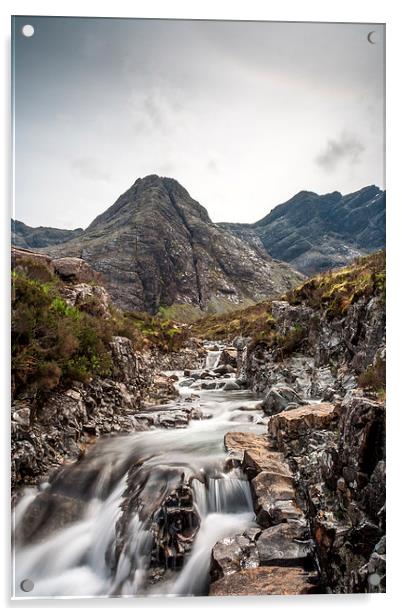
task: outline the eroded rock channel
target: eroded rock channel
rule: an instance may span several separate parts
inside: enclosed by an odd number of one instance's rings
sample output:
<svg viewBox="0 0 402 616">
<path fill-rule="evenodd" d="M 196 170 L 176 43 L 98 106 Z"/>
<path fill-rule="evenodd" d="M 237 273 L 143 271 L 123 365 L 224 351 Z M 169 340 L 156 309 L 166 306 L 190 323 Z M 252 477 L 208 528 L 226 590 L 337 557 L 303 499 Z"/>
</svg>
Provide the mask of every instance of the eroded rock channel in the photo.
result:
<svg viewBox="0 0 402 616">
<path fill-rule="evenodd" d="M 354 483 L 343 485 L 335 472 L 350 447 L 358 466 L 367 438 L 354 432 L 352 425 L 360 426 L 358 418 L 367 413 L 375 431 L 382 420 L 381 405 L 358 397 L 343 403 L 344 445 L 340 454 L 335 442 L 339 427 L 340 404 L 300 398 L 292 399 L 287 387 L 278 387 L 262 400 L 244 386 L 242 352 L 209 344 L 203 369 L 175 371 L 177 399 L 167 404 L 147 407 L 135 415 L 136 431 L 100 438 L 77 463 L 61 465 L 40 488 L 29 488 L 19 500 L 15 510 L 15 581 L 27 579 L 34 581 L 33 596 L 80 596 L 297 594 L 338 591 L 343 579 L 336 568 L 353 559 L 355 588 L 360 591 L 371 571 L 381 579 L 383 529 L 362 516 L 353 522 L 346 515 L 341 523 L 334 516 L 334 503 L 344 511 L 353 500 Z M 353 549 L 344 556 L 352 540 L 364 549 L 364 557 Z M 373 481 L 371 499 L 381 499 Z M 375 464 L 370 474 L 382 472 Z M 323 511 L 322 502 L 328 505 L 328 516 Z M 25 593 L 16 587 L 16 595 Z"/>
</svg>

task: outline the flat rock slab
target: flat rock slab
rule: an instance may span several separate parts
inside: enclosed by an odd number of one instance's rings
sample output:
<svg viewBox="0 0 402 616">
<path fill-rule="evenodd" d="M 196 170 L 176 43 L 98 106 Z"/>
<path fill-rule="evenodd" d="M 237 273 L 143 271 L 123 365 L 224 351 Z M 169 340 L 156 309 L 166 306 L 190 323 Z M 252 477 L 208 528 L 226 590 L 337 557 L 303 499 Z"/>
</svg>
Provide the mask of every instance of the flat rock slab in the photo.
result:
<svg viewBox="0 0 402 616">
<path fill-rule="evenodd" d="M 309 431 L 313 430 L 329 429 L 338 417 L 338 412 L 334 404 L 328 403 L 320 403 L 318 404 L 306 405 L 290 410 L 279 413 L 271 418 L 268 425 L 268 433 L 279 442 L 284 439 L 291 440 L 299 437 Z"/>
<path fill-rule="evenodd" d="M 311 552 L 309 539 L 306 540 L 307 529 L 306 524 L 295 522 L 277 524 L 263 531 L 257 540 L 257 546 L 261 564 L 264 565 L 295 566 L 302 565 L 309 556 Z"/>
<path fill-rule="evenodd" d="M 290 595 L 309 594 L 314 592 L 315 586 L 310 580 L 310 574 L 298 567 L 277 567 L 266 566 L 253 569 L 246 569 L 220 579 L 211 584 L 209 595 L 214 596 L 244 596 L 267 595 Z"/>
<path fill-rule="evenodd" d="M 263 471 L 267 471 L 281 475 L 291 477 L 291 473 L 289 468 L 282 453 L 273 451 L 268 448 L 268 438 L 264 435 L 257 435 L 249 433 L 234 432 L 230 432 L 225 435 L 224 442 L 226 450 L 230 453 L 243 459 L 243 467 L 249 477 L 253 477 Z"/>
</svg>

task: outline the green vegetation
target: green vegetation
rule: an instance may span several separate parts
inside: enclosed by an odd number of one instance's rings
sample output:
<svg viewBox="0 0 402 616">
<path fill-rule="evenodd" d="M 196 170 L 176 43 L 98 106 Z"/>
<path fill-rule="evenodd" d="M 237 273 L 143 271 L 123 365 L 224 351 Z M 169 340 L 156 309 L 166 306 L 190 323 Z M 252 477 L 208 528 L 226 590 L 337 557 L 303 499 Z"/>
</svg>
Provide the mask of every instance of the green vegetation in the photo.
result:
<svg viewBox="0 0 402 616">
<path fill-rule="evenodd" d="M 343 316 L 349 307 L 361 297 L 379 296 L 385 303 L 385 252 L 381 251 L 368 256 L 360 258 L 348 266 L 335 271 L 326 272 L 313 277 L 285 295 L 281 299 L 288 301 L 291 305 L 303 304 L 314 308 L 318 314 L 312 318 L 317 319 L 320 314 L 329 320 Z M 237 336 L 251 337 L 254 343 L 263 342 L 279 351 L 282 356 L 301 348 L 308 332 L 297 323 L 284 334 L 277 331 L 275 321 L 272 315 L 272 301 L 265 301 L 255 305 L 226 314 L 205 317 L 191 326 L 191 330 L 194 335 L 209 339 L 228 339 Z"/>
<path fill-rule="evenodd" d="M 113 336 L 125 336 L 131 340 L 136 351 L 150 346 L 167 351 L 178 350 L 186 340 L 187 332 L 167 318 L 134 313 L 126 314 L 115 308 L 110 308 L 110 316 L 105 316 L 104 309 L 96 295 L 92 295 L 77 306 L 72 306 L 62 297 L 63 287 L 60 280 L 41 263 L 26 263 L 12 271 L 12 384 L 14 396 L 26 391 L 36 394 L 53 389 L 60 384 L 67 385 L 74 381 L 88 382 L 93 376 L 109 376 L 112 368 L 110 345 Z"/>
<path fill-rule="evenodd" d="M 363 372 L 359 375 L 358 382 L 359 386 L 365 389 L 369 389 L 377 393 L 381 397 L 385 397 L 386 381 L 386 362 L 378 356 L 373 365 L 371 365 Z"/>
<path fill-rule="evenodd" d="M 69 306 L 59 294 L 58 281 L 54 279 L 48 282 L 41 282 L 25 275 L 13 272 L 12 318 L 12 367 L 13 389 L 16 393 L 25 388 L 37 391 L 52 389 L 58 385 L 60 381 L 67 383 L 74 380 L 87 381 L 93 374 L 106 375 L 110 373 L 111 363 L 108 347 L 112 334 L 111 324 L 77 308 Z"/>
<path fill-rule="evenodd" d="M 344 315 L 349 307 L 361 297 L 379 296 L 385 304 L 386 281 L 385 268 L 385 252 L 381 251 L 366 257 L 362 257 L 353 262 L 350 266 L 318 275 L 310 279 L 286 295 L 286 299 L 293 305 L 297 305 L 303 303 L 313 308 L 324 312 L 328 320 Z"/>
</svg>

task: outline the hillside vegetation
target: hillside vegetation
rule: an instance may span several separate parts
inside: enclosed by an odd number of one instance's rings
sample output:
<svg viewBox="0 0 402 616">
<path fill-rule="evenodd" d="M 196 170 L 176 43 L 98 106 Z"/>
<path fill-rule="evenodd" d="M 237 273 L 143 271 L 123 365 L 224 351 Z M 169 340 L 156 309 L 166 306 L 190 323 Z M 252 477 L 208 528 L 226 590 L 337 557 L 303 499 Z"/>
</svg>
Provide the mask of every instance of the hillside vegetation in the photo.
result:
<svg viewBox="0 0 402 616">
<path fill-rule="evenodd" d="M 304 304 L 312 308 L 329 320 L 343 315 L 351 305 L 361 297 L 367 297 L 380 296 L 385 303 L 385 251 L 380 251 L 366 257 L 361 257 L 346 267 L 314 276 L 280 298 L 294 305 Z M 234 311 L 229 314 L 211 316 L 201 319 L 191 327 L 192 334 L 212 340 L 232 338 L 236 336 L 242 336 L 251 337 L 255 343 L 262 340 L 269 342 L 278 342 L 275 329 L 275 320 L 271 314 L 272 300 L 267 300 L 242 310 Z M 288 333 L 291 346 L 301 337 L 300 329 L 296 328 Z M 286 346 L 287 341 L 281 341 Z"/>
<path fill-rule="evenodd" d="M 12 387 L 14 396 L 26 391 L 38 394 L 75 381 L 88 382 L 93 376 L 110 376 L 112 367 L 109 346 L 113 336 L 123 336 L 131 339 L 135 351 L 153 347 L 165 351 L 176 351 L 186 339 L 187 332 L 163 315 L 153 316 L 143 313 L 125 313 L 111 305 L 106 316 L 95 294 L 77 306 L 72 305 L 62 296 L 66 285 L 43 265 L 28 257 L 12 271 Z"/>
</svg>

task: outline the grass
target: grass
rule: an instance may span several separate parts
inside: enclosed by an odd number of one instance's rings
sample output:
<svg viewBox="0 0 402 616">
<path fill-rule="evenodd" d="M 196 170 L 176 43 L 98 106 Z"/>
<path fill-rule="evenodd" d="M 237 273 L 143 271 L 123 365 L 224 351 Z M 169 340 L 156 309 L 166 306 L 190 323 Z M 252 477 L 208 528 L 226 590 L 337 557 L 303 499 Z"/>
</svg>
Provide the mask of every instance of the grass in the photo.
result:
<svg viewBox="0 0 402 616">
<path fill-rule="evenodd" d="M 351 305 L 356 302 L 359 298 L 377 296 L 385 303 L 386 285 L 386 277 L 385 268 L 386 264 L 385 251 L 381 251 L 365 257 L 361 257 L 348 266 L 335 271 L 331 271 L 315 276 L 287 294 L 286 299 L 293 305 L 298 305 L 302 303 L 320 311 L 324 311 L 326 318 L 331 319 L 343 316 Z"/>
<path fill-rule="evenodd" d="M 360 298 L 378 296 L 385 304 L 385 252 L 381 251 L 368 256 L 360 258 L 346 267 L 314 276 L 280 298 L 294 305 L 307 305 L 317 311 L 315 319 L 321 314 L 327 321 L 344 316 L 350 306 Z M 307 333 L 297 324 L 282 336 L 276 330 L 275 320 L 272 314 L 272 301 L 265 301 L 224 315 L 209 316 L 199 320 L 191 326 L 191 333 L 202 338 L 227 340 L 239 336 L 250 337 L 254 343 L 262 342 L 282 350 L 286 354 L 301 347 Z"/>
</svg>

